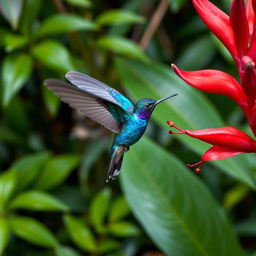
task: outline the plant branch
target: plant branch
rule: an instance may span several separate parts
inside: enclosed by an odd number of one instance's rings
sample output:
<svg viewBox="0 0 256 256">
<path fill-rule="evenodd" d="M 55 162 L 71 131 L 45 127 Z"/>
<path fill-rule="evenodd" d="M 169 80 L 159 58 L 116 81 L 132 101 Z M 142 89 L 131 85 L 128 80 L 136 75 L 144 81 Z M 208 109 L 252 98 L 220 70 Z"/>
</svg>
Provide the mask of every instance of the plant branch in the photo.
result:
<svg viewBox="0 0 256 256">
<path fill-rule="evenodd" d="M 167 0 L 161 0 L 155 12 L 154 13 L 150 23 L 149 24 L 144 34 L 143 35 L 141 40 L 139 44 L 142 49 L 145 49 L 148 45 L 152 37 L 156 31 L 162 20 L 165 14 L 168 9 L 169 5 L 169 1 Z"/>
</svg>

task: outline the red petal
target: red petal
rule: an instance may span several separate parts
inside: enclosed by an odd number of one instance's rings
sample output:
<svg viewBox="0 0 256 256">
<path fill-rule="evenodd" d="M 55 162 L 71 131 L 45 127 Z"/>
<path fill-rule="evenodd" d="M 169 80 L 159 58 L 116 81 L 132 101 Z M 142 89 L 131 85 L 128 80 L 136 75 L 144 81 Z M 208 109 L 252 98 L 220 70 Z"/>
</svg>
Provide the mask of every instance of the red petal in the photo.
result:
<svg viewBox="0 0 256 256">
<path fill-rule="evenodd" d="M 231 5 L 230 22 L 231 25 L 233 29 L 235 41 L 237 46 L 237 49 L 241 57 L 247 53 L 249 38 L 249 32 L 248 23 L 244 1 L 245 0 L 234 0 Z"/>
<path fill-rule="evenodd" d="M 208 161 L 219 160 L 231 157 L 240 154 L 245 152 L 240 152 L 235 150 L 231 150 L 226 148 L 224 148 L 217 146 L 212 146 L 210 149 L 205 152 L 202 156 L 202 160 L 204 161 Z"/>
<path fill-rule="evenodd" d="M 247 17 L 249 29 L 249 35 L 251 36 L 253 35 L 254 27 L 255 16 L 253 7 L 252 2 L 252 0 L 249 0 L 247 1 L 246 10 Z"/>
<path fill-rule="evenodd" d="M 236 47 L 234 39 L 234 35 L 231 27 L 229 21 L 229 16 L 227 15 L 210 2 L 207 0 L 192 0 L 194 6 L 200 16 L 206 25 L 223 43 L 228 49 L 234 58 L 238 56 Z"/>
<path fill-rule="evenodd" d="M 216 70 L 211 70 L 189 71 L 185 71 L 181 70 L 176 66 L 172 63 L 172 67 L 176 73 L 178 75 L 186 82 L 192 86 L 200 90 L 210 93 L 215 93 L 224 95 L 234 100 L 238 104 L 239 104 L 244 111 L 247 112 L 247 108 L 246 97 L 240 84 L 231 76 L 224 72 Z"/>
<path fill-rule="evenodd" d="M 195 131 L 185 130 L 185 133 L 190 136 L 201 140 L 210 144 L 229 149 L 233 151 L 246 152 L 256 152 L 256 141 L 255 141 L 246 134 L 239 130 L 235 128 L 231 127 L 224 127 L 222 128 L 214 128 L 198 130 Z"/>
</svg>

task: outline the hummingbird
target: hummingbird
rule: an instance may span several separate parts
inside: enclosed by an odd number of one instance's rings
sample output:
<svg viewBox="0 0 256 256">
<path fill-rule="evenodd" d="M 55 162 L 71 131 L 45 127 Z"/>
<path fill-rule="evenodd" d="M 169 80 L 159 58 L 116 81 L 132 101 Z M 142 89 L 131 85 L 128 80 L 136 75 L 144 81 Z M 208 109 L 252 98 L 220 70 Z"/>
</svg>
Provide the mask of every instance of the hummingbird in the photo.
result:
<svg viewBox="0 0 256 256">
<path fill-rule="evenodd" d="M 84 115 L 104 126 L 115 134 L 111 149 L 111 159 L 108 171 L 106 182 L 110 179 L 114 180 L 120 174 L 124 153 L 129 150 L 130 146 L 137 142 L 141 138 L 145 131 L 152 113 L 156 106 L 160 103 L 177 95 L 177 93 L 158 100 L 156 100 L 149 98 L 142 98 L 134 105 L 130 100 L 113 88 L 87 75 L 77 72 L 70 72 L 66 73 L 65 77 L 68 82 L 56 79 L 48 79 L 44 81 L 44 85 L 48 87 L 55 94 L 61 98 L 61 100 L 80 112 Z"/>
</svg>

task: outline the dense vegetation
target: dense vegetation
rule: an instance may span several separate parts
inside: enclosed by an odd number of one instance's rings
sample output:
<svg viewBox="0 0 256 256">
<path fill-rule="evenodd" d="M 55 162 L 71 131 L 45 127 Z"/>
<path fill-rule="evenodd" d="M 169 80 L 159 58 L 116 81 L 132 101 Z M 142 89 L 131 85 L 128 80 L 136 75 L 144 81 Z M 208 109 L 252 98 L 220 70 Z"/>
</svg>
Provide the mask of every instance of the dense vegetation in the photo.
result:
<svg viewBox="0 0 256 256">
<path fill-rule="evenodd" d="M 245 154 L 205 164 L 200 174 L 196 174 L 185 164 L 196 162 L 209 145 L 187 136 L 170 135 L 166 120 L 171 120 L 184 129 L 194 130 L 227 126 L 233 126 L 250 133 L 249 127 L 242 112 L 234 102 L 221 95 L 203 93 L 189 86 L 172 71 L 170 64 L 174 63 L 184 70 L 212 68 L 224 71 L 238 78 L 235 65 L 231 57 L 215 36 L 208 31 L 189 1 L 183 0 L 158 1 L 136 0 L 117 1 L 63 0 L 0 0 L 1 109 L 0 128 L 0 255 L 15 256 L 43 255 L 71 256 L 86 255 L 173 255 L 177 256 L 208 255 L 252 255 L 256 247 L 256 209 L 255 205 L 256 169 L 254 154 Z M 175 93 L 180 95 L 157 106 L 145 135 L 126 155 L 120 177 L 115 182 L 105 183 L 109 160 L 109 151 L 113 135 L 104 128 L 65 105 L 42 84 L 46 78 L 64 79 L 65 72 L 72 70 L 79 71 L 90 75 L 108 84 L 128 96 L 133 102 L 144 97 L 156 99 Z M 214 3 L 228 14 L 230 1 L 222 0 Z"/>
</svg>

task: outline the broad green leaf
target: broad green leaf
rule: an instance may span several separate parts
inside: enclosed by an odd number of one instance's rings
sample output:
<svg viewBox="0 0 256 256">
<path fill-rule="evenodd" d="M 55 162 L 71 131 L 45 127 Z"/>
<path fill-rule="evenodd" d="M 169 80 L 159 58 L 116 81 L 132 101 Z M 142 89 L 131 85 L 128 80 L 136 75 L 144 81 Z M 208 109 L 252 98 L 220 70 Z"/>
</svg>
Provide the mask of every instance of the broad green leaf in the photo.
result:
<svg viewBox="0 0 256 256">
<path fill-rule="evenodd" d="M 115 200 L 112 205 L 110 210 L 109 217 L 109 221 L 112 222 L 118 220 L 119 220 L 125 217 L 130 213 L 130 209 L 126 200 L 123 196 L 121 196 Z"/>
<path fill-rule="evenodd" d="M 3 43 L 7 52 L 11 52 L 12 51 L 23 47 L 23 46 L 27 44 L 28 40 L 28 38 L 22 35 L 7 33 L 7 34 L 3 36 Z"/>
<path fill-rule="evenodd" d="M 56 248 L 55 252 L 56 256 L 82 256 L 72 248 L 65 246 L 58 246 L 60 247 Z"/>
<path fill-rule="evenodd" d="M 11 25 L 13 29 L 17 29 L 19 21 L 22 11 L 23 4 L 23 0 L 1 0 L 0 3 L 0 12 Z"/>
<path fill-rule="evenodd" d="M 108 209 L 111 197 L 110 189 L 106 188 L 105 189 L 99 192 L 93 199 L 90 206 L 90 213 L 89 211 L 90 220 L 96 230 L 100 233 L 105 231 L 104 222 Z"/>
<path fill-rule="evenodd" d="M 61 72 L 65 72 L 76 69 L 72 58 L 68 50 L 63 45 L 56 41 L 51 40 L 47 40 L 38 44 L 32 48 L 32 52 L 36 59 L 37 59 L 44 65 L 51 69 Z"/>
<path fill-rule="evenodd" d="M 15 189 L 17 180 L 16 179 L 16 175 L 15 170 L 13 170 L 11 169 L 0 174 L 0 211 L 3 211 L 6 205 L 6 204 L 12 195 Z"/>
<path fill-rule="evenodd" d="M 102 36 L 97 42 L 98 46 L 99 46 L 104 49 L 108 50 L 115 53 L 129 57 L 135 58 L 140 60 L 145 61 L 148 59 L 147 57 L 137 44 L 132 41 L 122 37 L 112 36 Z"/>
<path fill-rule="evenodd" d="M 58 246 L 58 242 L 54 236 L 48 229 L 48 228 L 41 223 L 36 220 L 32 218 L 15 216 L 9 219 L 9 223 L 12 231 L 15 235 L 33 244 L 38 245 L 43 247 L 52 248 Z"/>
<path fill-rule="evenodd" d="M 197 90 L 189 86 L 183 81 L 175 75 L 171 68 L 166 67 L 155 62 L 142 63 L 132 60 L 127 60 L 116 57 L 116 68 L 123 82 L 128 93 L 136 100 L 147 97 L 157 99 L 176 93 L 179 95 L 158 105 L 151 118 L 165 128 L 167 133 L 169 128 L 166 124 L 167 119 L 173 121 L 180 127 L 185 129 L 196 130 L 206 128 L 222 127 L 225 126 L 221 120 L 212 104 Z M 231 176 L 245 183 L 255 189 L 255 182 L 246 159 L 242 154 L 238 156 L 218 161 L 213 161 L 210 163 L 214 164 Z M 210 145 L 190 137 L 182 135 L 171 135 L 181 141 L 192 150 L 198 154 L 203 154 L 210 146 Z"/>
<path fill-rule="evenodd" d="M 13 144 L 22 144 L 23 142 L 22 138 L 16 133 L 7 126 L 5 125 L 1 125 L 0 123 L 0 140 L 2 143 Z"/>
<path fill-rule="evenodd" d="M 42 172 L 34 186 L 35 188 L 43 190 L 47 190 L 52 188 L 62 183 L 74 169 L 78 164 L 80 160 L 80 157 L 76 155 L 61 155 L 56 157 L 55 157 L 46 163 Z"/>
<path fill-rule="evenodd" d="M 24 156 L 13 163 L 12 168 L 16 170 L 17 180 L 19 181 L 16 186 L 17 186 L 17 189 L 23 189 L 30 185 L 35 179 L 43 168 L 44 164 L 50 159 L 50 155 L 51 156 L 49 152 L 42 152 L 38 153 L 32 154 L 25 156 Z"/>
<path fill-rule="evenodd" d="M 65 2 L 69 3 L 71 5 L 79 7 L 88 8 L 90 7 L 92 3 L 91 2 L 90 0 L 65 0 Z"/>
<path fill-rule="evenodd" d="M 51 91 L 45 86 L 42 86 L 42 93 L 44 102 L 48 110 L 53 117 L 56 115 L 60 105 L 60 99 Z"/>
<path fill-rule="evenodd" d="M 179 57 L 176 62 L 176 63 L 180 68 L 185 69 L 191 70 L 193 67 L 193 70 L 200 69 L 204 68 L 206 64 L 208 64 L 212 57 L 214 56 L 215 52 L 215 48 L 213 45 L 211 38 L 210 39 L 208 34 L 194 41 L 189 43 L 187 47 Z"/>
<path fill-rule="evenodd" d="M 148 139 L 144 136 L 133 148 L 127 155 L 124 161 L 123 169 L 121 175 L 121 183 L 127 199 L 136 217 L 142 225 L 147 233 L 156 244 L 166 255 L 198 256 L 202 255 L 206 256 L 227 256 L 225 255 L 239 256 L 243 254 L 233 231 L 225 215 L 202 182 L 184 166 L 181 162 Z"/>
<path fill-rule="evenodd" d="M 68 207 L 58 199 L 47 193 L 38 191 L 28 191 L 20 194 L 15 197 L 10 203 L 9 208 L 14 209 L 23 209 L 27 210 L 44 211 L 68 211 L 70 207 Z"/>
<path fill-rule="evenodd" d="M 256 222 L 255 217 L 251 218 L 250 218 L 238 223 L 235 225 L 235 229 L 238 234 L 242 236 L 250 236 L 255 237 L 256 233 Z"/>
<path fill-rule="evenodd" d="M 9 231 L 9 226 L 7 220 L 2 216 L 0 216 L 0 255 L 3 255 L 3 253 L 8 243 L 9 239 L 10 232 Z"/>
<path fill-rule="evenodd" d="M 97 29 L 97 25 L 90 21 L 86 19 L 76 15 L 66 14 L 56 14 L 54 15 L 49 17 L 45 20 L 43 22 L 36 32 L 36 37 L 39 37 L 47 35 L 53 35 L 61 33 L 66 33 L 74 31 L 87 30 L 93 30 Z"/>
<path fill-rule="evenodd" d="M 5 106 L 9 103 L 11 99 L 19 90 L 25 83 L 28 79 L 31 73 L 32 69 L 32 60 L 30 56 L 26 54 L 20 53 L 19 54 L 15 54 L 9 55 L 3 60 L 3 64 L 1 72 L 1 76 L 3 85 L 3 105 Z"/>
<path fill-rule="evenodd" d="M 142 23 L 145 21 L 144 17 L 138 15 L 132 12 L 126 10 L 116 9 L 112 9 L 101 14 L 97 17 L 96 22 L 97 23 L 100 25 L 116 25 L 127 24 L 138 23 Z"/>
<path fill-rule="evenodd" d="M 111 233 L 116 236 L 121 237 L 125 237 L 134 236 L 138 235 L 140 231 L 139 230 L 133 223 L 121 221 L 119 222 L 114 222 L 110 224 L 108 228 L 109 228 L 110 233 Z"/>
<path fill-rule="evenodd" d="M 92 232 L 90 230 L 83 222 L 73 216 L 67 215 L 65 216 L 64 217 L 64 222 L 68 232 L 71 238 L 75 244 L 83 250 L 91 252 L 95 252 L 97 249 L 97 245 L 94 237 Z"/>
</svg>

